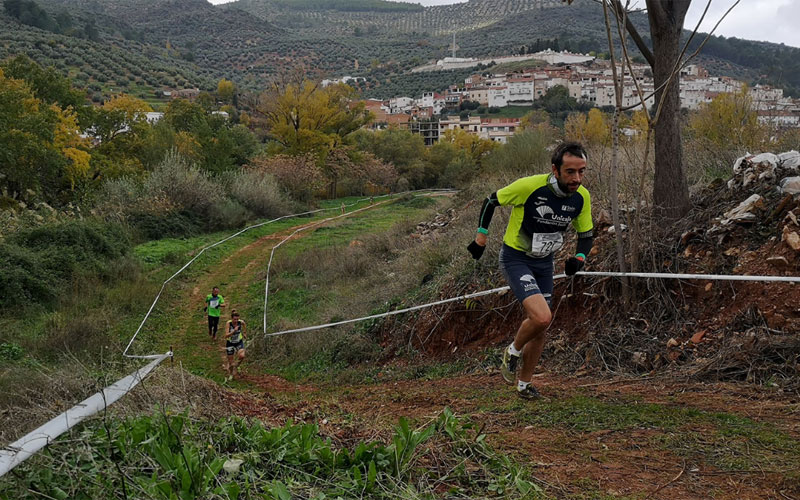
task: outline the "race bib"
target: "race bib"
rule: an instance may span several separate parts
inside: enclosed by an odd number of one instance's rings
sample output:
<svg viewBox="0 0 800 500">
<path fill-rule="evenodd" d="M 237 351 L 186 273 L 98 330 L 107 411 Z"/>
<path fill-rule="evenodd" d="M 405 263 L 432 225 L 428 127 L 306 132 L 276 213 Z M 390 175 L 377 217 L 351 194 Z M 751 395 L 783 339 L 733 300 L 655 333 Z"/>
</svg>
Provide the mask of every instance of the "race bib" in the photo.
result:
<svg viewBox="0 0 800 500">
<path fill-rule="evenodd" d="M 559 232 L 555 232 L 553 233 L 536 233 L 532 235 L 531 242 L 531 249 L 529 253 L 530 256 L 538 258 L 545 257 L 559 250 L 563 244 L 563 235 Z"/>
<path fill-rule="evenodd" d="M 209 308 L 211 308 L 215 309 L 219 307 L 219 302 L 220 304 L 219 298 L 212 298 L 209 302 Z"/>
</svg>

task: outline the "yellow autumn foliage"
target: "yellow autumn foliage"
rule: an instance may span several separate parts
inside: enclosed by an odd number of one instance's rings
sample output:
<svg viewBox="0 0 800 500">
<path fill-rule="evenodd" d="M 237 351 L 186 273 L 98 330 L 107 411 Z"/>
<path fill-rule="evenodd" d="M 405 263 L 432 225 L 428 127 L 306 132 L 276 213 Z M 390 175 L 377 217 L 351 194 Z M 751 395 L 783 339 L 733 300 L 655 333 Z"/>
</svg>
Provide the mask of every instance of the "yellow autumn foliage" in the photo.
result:
<svg viewBox="0 0 800 500">
<path fill-rule="evenodd" d="M 351 106 L 350 102 L 355 96 L 355 90 L 345 84 L 333 85 L 323 88 L 318 84 L 307 80 L 300 83 L 291 83 L 262 96 L 259 110 L 265 115 L 272 136 L 280 142 L 284 151 L 294 154 L 309 152 L 318 152 L 331 149 L 340 143 L 343 137 L 358 129 L 370 120 L 370 113 L 365 111 L 363 103 Z"/>
<path fill-rule="evenodd" d="M 611 128 L 607 115 L 598 109 L 594 108 L 589 111 L 588 115 L 583 113 L 573 113 L 568 116 L 565 122 L 565 131 L 568 138 L 579 141 L 586 145 L 606 145 L 610 143 L 611 135 Z"/>
<path fill-rule="evenodd" d="M 719 150 L 737 147 L 748 150 L 759 150 L 765 146 L 769 138 L 769 131 L 767 127 L 760 123 L 746 86 L 743 86 L 738 93 L 724 93 L 717 96 L 709 103 L 703 103 L 698 111 L 692 114 L 689 120 L 688 132 L 696 139 L 702 141 L 706 147 L 715 148 Z"/>
<path fill-rule="evenodd" d="M 482 158 L 498 146 L 496 142 L 486 139 L 481 138 L 462 129 L 452 129 L 446 131 L 439 141 L 451 144 L 460 150 L 464 152 L 479 165 Z"/>
<path fill-rule="evenodd" d="M 127 121 L 133 121 L 143 119 L 145 113 L 153 111 L 152 107 L 144 101 L 135 97 L 125 94 L 120 94 L 114 96 L 102 106 L 104 110 L 111 111 L 123 111 Z"/>
<path fill-rule="evenodd" d="M 62 109 L 53 104 L 50 109 L 58 116 L 53 137 L 53 144 L 67 160 L 65 171 L 72 189 L 78 181 L 88 177 L 90 169 L 90 160 L 91 156 L 88 150 L 92 147 L 89 139 L 81 136 L 75 112 L 70 108 Z"/>
</svg>

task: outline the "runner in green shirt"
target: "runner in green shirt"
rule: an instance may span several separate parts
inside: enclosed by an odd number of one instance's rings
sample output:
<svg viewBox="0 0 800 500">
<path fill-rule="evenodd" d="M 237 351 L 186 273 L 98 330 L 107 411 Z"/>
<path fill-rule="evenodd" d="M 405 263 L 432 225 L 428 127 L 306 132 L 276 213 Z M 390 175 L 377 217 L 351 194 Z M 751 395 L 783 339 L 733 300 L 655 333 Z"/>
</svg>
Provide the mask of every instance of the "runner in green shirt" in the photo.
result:
<svg viewBox="0 0 800 500">
<path fill-rule="evenodd" d="M 593 229 L 590 194 L 582 185 L 587 163 L 587 155 L 580 143 L 564 142 L 553 151 L 551 173 L 524 177 L 493 193 L 485 200 L 481 210 L 476 238 L 467 248 L 475 259 L 481 258 L 487 243 L 489 225 L 496 206 L 512 206 L 499 257 L 500 266 L 512 290 L 525 311 L 525 318 L 516 333 L 514 340 L 503 352 L 501 374 L 508 383 L 517 382 L 518 396 L 527 399 L 539 398 L 538 390 L 531 384 L 534 369 L 539 361 L 545 341 L 545 333 L 552 319 L 551 304 L 554 275 L 554 254 L 563 246 L 565 230 L 572 224 L 578 235 L 576 253 L 565 261 L 565 274 L 571 276 L 581 270 L 593 244 Z"/>
<path fill-rule="evenodd" d="M 225 307 L 224 298 L 219 293 L 219 288 L 215 286 L 212 290 L 212 293 L 206 296 L 204 311 L 207 311 L 208 317 L 208 332 L 212 340 L 216 340 L 216 336 L 221 313 L 221 308 Z"/>
</svg>

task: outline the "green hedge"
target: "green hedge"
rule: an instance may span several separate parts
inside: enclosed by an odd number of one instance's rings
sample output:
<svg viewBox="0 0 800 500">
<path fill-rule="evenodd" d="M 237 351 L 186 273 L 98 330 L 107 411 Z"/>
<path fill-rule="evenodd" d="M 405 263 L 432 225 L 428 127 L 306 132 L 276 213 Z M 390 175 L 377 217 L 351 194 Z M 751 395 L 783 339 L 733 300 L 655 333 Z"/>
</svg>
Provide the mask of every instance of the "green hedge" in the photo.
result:
<svg viewBox="0 0 800 500">
<path fill-rule="evenodd" d="M 130 237 L 122 226 L 91 221 L 76 221 L 67 223 L 48 225 L 15 234 L 0 244 L 0 288 L 3 292 L 0 296 L 0 308 L 38 304 L 52 304 L 71 281 L 82 274 L 101 274 L 108 271 L 114 260 L 127 254 L 131 247 Z"/>
</svg>

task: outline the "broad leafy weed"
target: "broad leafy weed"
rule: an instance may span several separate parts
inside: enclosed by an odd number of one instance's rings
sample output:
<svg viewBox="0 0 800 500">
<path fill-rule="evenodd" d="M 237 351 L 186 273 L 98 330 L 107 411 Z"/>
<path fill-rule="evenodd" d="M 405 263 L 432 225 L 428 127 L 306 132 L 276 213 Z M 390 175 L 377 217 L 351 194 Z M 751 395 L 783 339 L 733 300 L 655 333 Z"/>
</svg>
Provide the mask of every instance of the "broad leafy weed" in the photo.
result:
<svg viewBox="0 0 800 500">
<path fill-rule="evenodd" d="M 118 497 L 122 491 L 126 497 L 186 500 L 196 498 L 259 498 L 276 499 L 303 498 L 408 498 L 465 497 L 540 498 L 541 488 L 531 481 L 525 470 L 509 458 L 494 451 L 486 442 L 486 436 L 465 419 L 457 417 L 446 408 L 432 423 L 414 429 L 405 418 L 400 418 L 388 443 L 377 441 L 360 442 L 350 447 L 340 447 L 322 435 L 316 425 L 287 423 L 282 427 L 269 428 L 260 423 L 232 417 L 213 424 L 193 421 L 185 414 L 162 414 L 104 423 L 96 420 L 77 431 L 69 442 L 59 441 L 50 445 L 50 453 L 37 455 L 0 481 L 0 499 L 58 498 L 85 499 Z M 230 458 L 243 461 L 237 472 L 223 472 L 223 466 Z"/>
</svg>

